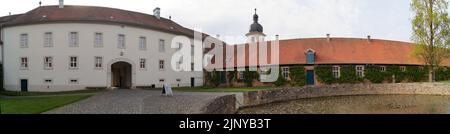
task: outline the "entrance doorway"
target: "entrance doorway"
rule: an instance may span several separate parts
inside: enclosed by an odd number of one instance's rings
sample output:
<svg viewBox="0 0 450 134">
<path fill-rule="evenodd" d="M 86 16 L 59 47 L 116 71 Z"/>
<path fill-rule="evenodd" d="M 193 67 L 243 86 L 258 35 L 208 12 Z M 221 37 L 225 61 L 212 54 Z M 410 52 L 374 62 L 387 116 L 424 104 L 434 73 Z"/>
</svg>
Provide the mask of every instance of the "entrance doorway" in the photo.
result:
<svg viewBox="0 0 450 134">
<path fill-rule="evenodd" d="M 126 62 L 124 62 L 120 61 L 122 62 L 117 62 L 111 65 L 111 73 L 112 73 L 111 77 L 111 81 L 112 87 L 116 87 L 120 88 L 127 89 L 131 88 L 132 84 L 132 65 Z"/>
<path fill-rule="evenodd" d="M 191 87 L 195 87 L 195 78 L 193 76 L 191 79 Z"/>
<path fill-rule="evenodd" d="M 21 91 L 23 92 L 27 92 L 28 90 L 28 79 L 22 79 L 20 80 L 21 86 Z"/>
<path fill-rule="evenodd" d="M 314 76 L 314 70 L 307 70 L 307 80 L 306 84 L 309 85 L 315 85 Z"/>
</svg>

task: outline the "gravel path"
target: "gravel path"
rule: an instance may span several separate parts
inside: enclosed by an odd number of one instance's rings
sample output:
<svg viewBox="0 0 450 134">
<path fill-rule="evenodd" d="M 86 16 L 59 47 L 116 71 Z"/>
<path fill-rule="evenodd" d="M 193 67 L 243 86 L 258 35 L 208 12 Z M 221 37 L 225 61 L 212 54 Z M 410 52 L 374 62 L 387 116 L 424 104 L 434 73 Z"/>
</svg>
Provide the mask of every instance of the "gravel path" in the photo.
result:
<svg viewBox="0 0 450 134">
<path fill-rule="evenodd" d="M 46 114 L 193 114 L 200 113 L 200 109 L 213 99 L 224 95 L 228 95 L 232 93 L 201 93 L 197 92 L 193 93 L 189 92 L 174 92 L 174 97 L 168 97 L 162 96 L 160 91 L 154 91 L 135 89 L 120 89 L 97 94 L 87 99 L 43 113 Z"/>
</svg>

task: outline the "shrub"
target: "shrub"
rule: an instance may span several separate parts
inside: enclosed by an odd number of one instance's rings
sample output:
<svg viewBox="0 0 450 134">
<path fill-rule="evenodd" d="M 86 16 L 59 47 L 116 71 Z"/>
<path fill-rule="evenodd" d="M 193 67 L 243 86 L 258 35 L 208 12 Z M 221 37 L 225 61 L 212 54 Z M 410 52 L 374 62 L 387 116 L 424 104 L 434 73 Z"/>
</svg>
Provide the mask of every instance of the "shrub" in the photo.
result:
<svg viewBox="0 0 450 134">
<path fill-rule="evenodd" d="M 355 83 L 362 82 L 363 80 L 363 78 L 358 77 L 356 73 L 356 66 L 354 65 L 342 65 L 344 66 L 340 66 L 340 71 L 341 75 L 339 79 L 338 80 L 339 83 Z"/>
<path fill-rule="evenodd" d="M 421 68 L 417 66 L 407 66 L 406 71 L 406 73 L 405 71 L 408 80 L 412 82 L 418 82 L 423 81 L 426 77 L 427 72 L 425 68 Z"/>
<path fill-rule="evenodd" d="M 246 69 L 244 73 L 244 81 L 247 87 L 252 87 L 253 85 L 253 80 L 257 79 L 258 73 L 257 75 L 256 71 L 249 71 L 249 69 Z"/>
<path fill-rule="evenodd" d="M 335 83 L 337 80 L 333 77 L 332 70 L 332 66 L 330 65 L 319 65 L 315 67 L 315 74 L 316 74 L 318 79 L 321 83 L 330 84 Z"/>
</svg>

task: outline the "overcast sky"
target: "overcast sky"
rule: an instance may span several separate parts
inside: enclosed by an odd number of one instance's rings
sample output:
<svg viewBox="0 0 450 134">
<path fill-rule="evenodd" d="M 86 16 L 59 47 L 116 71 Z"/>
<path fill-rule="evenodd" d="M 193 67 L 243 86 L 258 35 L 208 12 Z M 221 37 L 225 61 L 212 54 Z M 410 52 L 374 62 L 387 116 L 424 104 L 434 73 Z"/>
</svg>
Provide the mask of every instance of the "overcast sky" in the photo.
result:
<svg viewBox="0 0 450 134">
<path fill-rule="evenodd" d="M 404 41 L 409 41 L 411 34 L 411 23 L 410 0 L 65 0 L 65 4 L 70 5 L 80 5 L 103 6 L 135 11 L 152 14 L 152 10 L 156 7 L 160 7 L 162 16 L 168 18 L 169 14 L 173 20 L 186 27 L 191 28 L 199 28 L 203 31 L 211 35 L 215 35 L 219 34 L 223 37 L 228 36 L 243 36 L 248 32 L 249 26 L 252 22 L 252 16 L 256 7 L 260 18 L 260 22 L 264 28 L 264 33 L 271 37 L 277 34 L 283 39 L 295 38 L 324 37 L 328 33 L 335 37 L 348 37 L 365 38 L 368 34 L 375 38 Z M 0 16 L 8 15 L 10 11 L 13 14 L 24 13 L 37 7 L 39 2 L 42 1 L 43 5 L 54 5 L 58 4 L 58 0 L 1 0 L 0 9 Z"/>
</svg>

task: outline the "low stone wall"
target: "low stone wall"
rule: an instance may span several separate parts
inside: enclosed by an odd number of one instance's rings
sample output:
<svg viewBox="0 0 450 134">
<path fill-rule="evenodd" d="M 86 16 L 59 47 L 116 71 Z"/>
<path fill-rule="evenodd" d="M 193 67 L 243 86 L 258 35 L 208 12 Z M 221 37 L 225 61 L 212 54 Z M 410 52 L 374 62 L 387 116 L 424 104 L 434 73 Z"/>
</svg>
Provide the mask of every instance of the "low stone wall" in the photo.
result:
<svg viewBox="0 0 450 134">
<path fill-rule="evenodd" d="M 337 96 L 360 95 L 380 95 L 399 94 L 403 94 L 407 95 L 412 94 L 437 95 L 450 95 L 450 84 L 438 83 L 398 83 L 396 84 L 353 84 L 331 85 L 315 87 L 300 87 L 295 88 L 291 87 L 285 88 L 280 88 L 275 90 L 271 90 L 250 92 L 243 93 L 243 104 L 239 107 L 247 107 L 259 105 L 276 102 L 293 100 L 307 98 Z"/>
<path fill-rule="evenodd" d="M 213 100 L 207 104 L 206 105 L 206 106 L 201 109 L 201 114 L 232 114 L 236 113 L 237 109 L 237 107 L 236 103 L 237 99 L 235 94 L 231 94 L 233 95 L 229 95 L 221 96 Z"/>
</svg>

